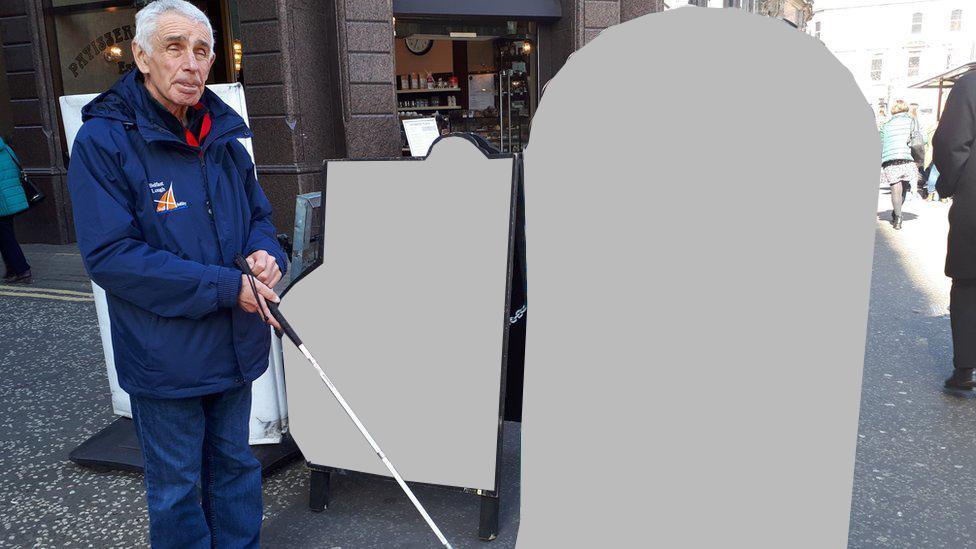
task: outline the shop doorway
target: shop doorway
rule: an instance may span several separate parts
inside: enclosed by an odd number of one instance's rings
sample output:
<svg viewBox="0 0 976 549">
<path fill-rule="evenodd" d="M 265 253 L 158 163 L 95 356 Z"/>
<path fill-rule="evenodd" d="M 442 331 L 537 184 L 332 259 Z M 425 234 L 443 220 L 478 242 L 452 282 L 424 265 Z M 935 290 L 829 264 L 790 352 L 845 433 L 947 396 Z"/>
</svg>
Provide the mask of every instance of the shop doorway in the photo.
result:
<svg viewBox="0 0 976 549">
<path fill-rule="evenodd" d="M 57 95 L 69 95 L 101 92 L 107 89 L 123 74 L 135 66 L 131 52 L 131 41 L 135 31 L 135 13 L 148 2 L 144 0 L 110 1 L 63 0 L 44 0 L 46 20 L 51 35 L 52 65 Z M 238 34 L 233 27 L 235 2 L 231 0 L 190 0 L 210 18 L 215 31 L 215 63 L 212 69 L 209 83 L 223 83 L 237 81 L 234 60 L 233 37 Z"/>
<path fill-rule="evenodd" d="M 131 49 L 132 39 L 135 33 L 135 13 L 149 2 L 145 0 L 42 0 L 50 54 L 54 96 L 100 93 L 110 88 L 120 76 L 135 67 Z M 207 84 L 236 82 L 239 76 L 239 65 L 235 63 L 235 44 L 240 45 L 234 38 L 240 36 L 236 14 L 236 0 L 190 0 L 208 16 L 214 29 L 216 57 Z"/>
<path fill-rule="evenodd" d="M 529 140 L 531 118 L 534 113 L 538 97 L 537 80 L 536 24 L 532 22 L 509 22 L 481 24 L 401 20 L 395 22 L 396 35 L 395 44 L 397 109 L 400 119 L 435 118 L 441 133 L 466 132 L 478 134 L 502 152 L 518 153 L 523 151 Z M 401 123 L 400 125 L 403 156 L 411 155 Z"/>
</svg>

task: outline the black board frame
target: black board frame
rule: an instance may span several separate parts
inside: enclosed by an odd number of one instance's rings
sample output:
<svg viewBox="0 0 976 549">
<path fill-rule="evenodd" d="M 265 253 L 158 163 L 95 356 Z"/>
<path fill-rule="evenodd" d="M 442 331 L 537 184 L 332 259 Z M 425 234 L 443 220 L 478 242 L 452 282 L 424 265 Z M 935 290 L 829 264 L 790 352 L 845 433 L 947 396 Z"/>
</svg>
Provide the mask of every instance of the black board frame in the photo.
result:
<svg viewBox="0 0 976 549">
<path fill-rule="evenodd" d="M 500 495 L 499 491 L 502 459 L 503 431 L 506 408 L 506 388 L 509 362 L 511 326 L 519 320 L 513 316 L 513 286 L 516 267 L 516 250 L 522 254 L 519 263 L 523 286 L 526 280 L 524 233 L 523 166 L 521 153 L 503 153 L 496 150 L 485 140 L 476 134 L 464 133 L 451 133 L 437 138 L 431 145 L 431 150 L 442 140 L 448 138 L 461 138 L 470 142 L 489 160 L 512 159 L 512 170 L 509 212 L 505 302 L 505 311 L 500 365 L 501 371 L 500 381 L 494 487 L 490 491 L 466 487 L 416 482 L 407 482 L 413 486 L 426 486 L 478 495 L 481 499 L 478 538 L 484 541 L 494 540 L 498 534 Z M 324 160 L 322 174 L 322 220 L 317 242 L 318 251 L 316 260 L 303 272 L 288 284 L 280 296 L 283 300 L 290 289 L 307 275 L 325 263 L 325 233 L 327 225 L 328 179 L 328 164 L 339 162 L 413 162 L 426 161 L 425 157 L 360 158 Z M 320 513 L 329 507 L 331 474 L 352 474 L 370 478 L 394 480 L 388 476 L 342 469 L 305 460 L 310 472 L 309 495 L 309 509 Z"/>
</svg>

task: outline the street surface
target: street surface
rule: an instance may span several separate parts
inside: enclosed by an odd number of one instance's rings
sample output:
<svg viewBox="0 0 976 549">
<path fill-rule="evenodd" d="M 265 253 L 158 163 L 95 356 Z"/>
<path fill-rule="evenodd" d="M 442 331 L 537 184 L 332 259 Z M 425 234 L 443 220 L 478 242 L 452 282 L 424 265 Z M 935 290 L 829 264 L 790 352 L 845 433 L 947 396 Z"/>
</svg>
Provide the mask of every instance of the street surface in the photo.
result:
<svg viewBox="0 0 976 549">
<path fill-rule="evenodd" d="M 141 474 L 97 471 L 77 466 L 67 459 L 71 450 L 114 420 L 90 285 L 75 246 L 26 245 L 24 249 L 36 278 L 34 285 L 0 285 L 0 300 L 5 314 L 0 317 L 0 467 L 0 547 L 148 547 L 148 522 Z M 300 459 L 264 480 L 265 515 L 262 536 L 262 547 L 346 549 L 385 548 L 428 548 L 438 541 L 395 482 L 352 475 L 333 477 L 330 509 L 318 514 L 308 510 L 308 470 Z M 477 537 L 480 507 L 478 496 L 428 487 L 415 487 L 414 492 L 455 547 L 513 548 L 517 531 L 519 496 L 519 423 L 506 423 L 502 464 L 500 536 L 487 547 Z"/>
<path fill-rule="evenodd" d="M 948 314 L 949 280 L 943 276 L 949 203 L 923 202 L 917 196 L 906 204 L 902 231 L 894 231 L 890 224 L 890 195 L 883 188 L 878 201 L 879 222 L 876 240 L 853 493 L 849 547 L 865 548 L 884 547 L 966 547 L 976 545 L 976 407 L 976 401 L 944 395 L 940 387 L 952 371 L 951 334 Z M 824 404 L 829 405 L 829 395 L 824 395 Z"/>
<path fill-rule="evenodd" d="M 976 401 L 944 395 L 940 386 L 951 370 L 951 344 L 947 306 L 949 282 L 943 275 L 948 204 L 913 199 L 906 204 L 903 231 L 890 228 L 890 198 L 884 189 L 879 195 L 877 225 L 849 542 L 850 548 L 976 546 L 976 417 Z M 0 547 L 145 547 L 148 523 L 140 475 L 90 470 L 73 465 L 66 456 L 76 446 L 112 421 L 113 417 L 90 289 L 74 246 L 25 246 L 36 276 L 34 286 L 0 286 L 5 314 L 0 319 L 0 415 Z M 332 506 L 318 515 L 307 510 L 308 473 L 300 460 L 265 480 L 265 517 L 262 544 L 267 547 L 309 548 L 430 547 L 433 537 L 395 483 L 353 476 L 337 477 L 333 484 Z M 513 548 L 518 524 L 519 424 L 507 423 L 505 437 L 500 538 L 486 546 L 476 538 L 479 508 L 477 496 L 421 487 L 415 492 L 456 547 Z M 830 406 L 830 395 L 823 395 L 824 406 Z"/>
</svg>

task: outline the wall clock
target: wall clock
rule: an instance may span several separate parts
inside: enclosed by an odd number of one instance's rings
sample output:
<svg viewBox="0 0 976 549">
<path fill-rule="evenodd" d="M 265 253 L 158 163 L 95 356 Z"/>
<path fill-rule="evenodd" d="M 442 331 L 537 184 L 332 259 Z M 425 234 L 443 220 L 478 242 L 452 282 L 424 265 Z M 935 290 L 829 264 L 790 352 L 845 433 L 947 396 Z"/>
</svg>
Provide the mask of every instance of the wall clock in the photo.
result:
<svg viewBox="0 0 976 549">
<path fill-rule="evenodd" d="M 412 53 L 419 56 L 424 55 L 432 49 L 433 41 L 429 39 L 408 37 L 409 38 L 405 38 L 405 44 L 408 50 Z"/>
</svg>

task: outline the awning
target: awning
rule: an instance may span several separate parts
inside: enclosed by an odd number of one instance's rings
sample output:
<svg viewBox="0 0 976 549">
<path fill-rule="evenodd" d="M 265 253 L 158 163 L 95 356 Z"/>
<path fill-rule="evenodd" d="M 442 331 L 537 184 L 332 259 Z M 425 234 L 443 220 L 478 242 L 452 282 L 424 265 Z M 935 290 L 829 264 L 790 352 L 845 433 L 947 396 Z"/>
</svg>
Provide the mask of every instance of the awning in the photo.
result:
<svg viewBox="0 0 976 549">
<path fill-rule="evenodd" d="M 419 18 L 423 17 L 460 19 L 485 18 L 511 20 L 556 21 L 561 17 L 560 0 L 393 0 L 393 13 L 396 17 Z"/>
<path fill-rule="evenodd" d="M 917 89 L 927 89 L 950 88 L 961 77 L 976 69 L 976 62 L 970 62 L 938 75 L 912 85 L 908 88 Z"/>
</svg>

